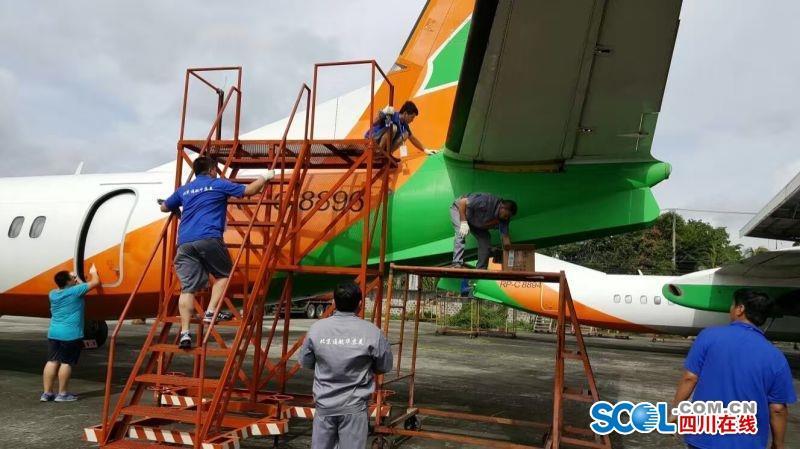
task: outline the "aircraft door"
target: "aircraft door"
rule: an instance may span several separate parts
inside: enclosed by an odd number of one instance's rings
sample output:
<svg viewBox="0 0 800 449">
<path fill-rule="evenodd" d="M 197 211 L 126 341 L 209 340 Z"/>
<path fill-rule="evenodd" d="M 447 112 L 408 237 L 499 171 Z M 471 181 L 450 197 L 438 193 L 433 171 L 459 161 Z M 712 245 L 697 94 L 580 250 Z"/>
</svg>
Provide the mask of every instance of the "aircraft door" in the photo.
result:
<svg viewBox="0 0 800 449">
<path fill-rule="evenodd" d="M 541 309 L 544 311 L 557 312 L 558 308 L 558 290 L 555 284 L 548 284 L 543 282 L 539 284 L 539 290 Z"/>
<path fill-rule="evenodd" d="M 120 285 L 124 277 L 123 267 L 125 248 L 125 242 L 129 221 L 136 203 L 136 193 L 131 189 L 119 189 L 105 194 L 98 198 L 89 209 L 80 229 L 75 261 L 77 275 L 86 281 L 91 263 L 95 263 L 104 287 L 114 287 Z"/>
</svg>

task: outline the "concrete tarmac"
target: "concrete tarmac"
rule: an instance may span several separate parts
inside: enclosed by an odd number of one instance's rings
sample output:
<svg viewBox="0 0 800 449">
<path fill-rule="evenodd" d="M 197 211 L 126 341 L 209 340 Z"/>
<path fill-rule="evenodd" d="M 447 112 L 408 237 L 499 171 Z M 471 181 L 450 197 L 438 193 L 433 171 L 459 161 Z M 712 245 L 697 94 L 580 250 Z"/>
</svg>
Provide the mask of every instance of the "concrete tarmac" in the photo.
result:
<svg viewBox="0 0 800 449">
<path fill-rule="evenodd" d="M 441 409 L 536 421 L 549 421 L 552 402 L 552 375 L 555 346 L 553 334 L 522 334 L 516 339 L 482 337 L 475 339 L 454 335 L 435 335 L 433 325 L 422 323 L 418 359 L 417 404 Z M 83 427 L 99 424 L 105 384 L 107 349 L 84 351 L 69 389 L 81 396 L 75 403 L 40 403 L 42 368 L 47 355 L 46 332 L 49 320 L 3 316 L 0 320 L 0 448 L 73 449 L 94 447 L 81 439 Z M 602 398 L 611 401 L 666 401 L 672 398 L 686 352 L 692 342 L 681 338 L 654 343 L 644 336 L 628 339 L 588 338 L 589 352 Z M 505 426 L 454 422 L 425 417 L 422 425 L 425 430 L 438 430 L 538 445 L 541 432 Z M 150 320 L 147 326 L 125 324 L 118 347 L 119 361 L 115 368 L 114 389 L 119 392 L 149 327 Z M 636 449 L 641 448 L 677 449 L 685 447 L 677 438 L 651 433 L 612 438 L 614 448 Z M 310 422 L 293 419 L 290 436 L 280 439 L 279 448 L 306 448 L 310 446 Z M 397 442 L 399 448 L 469 448 L 473 446 L 418 439 Z M 800 447 L 800 412 L 791 407 L 786 448 Z M 796 391 L 800 391 L 800 353 L 789 344 L 780 344 L 792 366 Z M 569 405 L 565 421 L 585 425 L 588 421 L 588 405 Z M 292 384 L 297 391 L 309 392 L 312 373 L 302 370 Z M 272 439 L 251 439 L 243 441 L 242 448 L 273 447 Z M 299 319 L 293 321 L 291 336 L 292 341 L 314 321 Z M 576 363 L 567 378 L 576 383 L 580 378 Z"/>
</svg>

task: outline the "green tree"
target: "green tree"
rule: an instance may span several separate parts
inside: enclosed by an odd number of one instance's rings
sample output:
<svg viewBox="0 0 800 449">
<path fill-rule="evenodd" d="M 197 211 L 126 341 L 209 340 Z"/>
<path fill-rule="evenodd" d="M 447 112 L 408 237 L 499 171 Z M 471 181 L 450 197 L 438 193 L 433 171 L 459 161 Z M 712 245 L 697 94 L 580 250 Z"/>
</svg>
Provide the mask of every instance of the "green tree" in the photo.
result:
<svg viewBox="0 0 800 449">
<path fill-rule="evenodd" d="M 661 215 L 651 228 L 639 231 L 546 248 L 540 252 L 577 264 L 614 274 L 635 274 L 640 270 L 646 274 L 680 274 L 719 266 L 742 260 L 741 246 L 731 244 L 727 230 L 723 227 L 714 227 L 700 220 L 686 220 L 674 211 Z M 675 269 L 672 262 L 672 243 L 673 219 L 676 234 Z"/>
</svg>

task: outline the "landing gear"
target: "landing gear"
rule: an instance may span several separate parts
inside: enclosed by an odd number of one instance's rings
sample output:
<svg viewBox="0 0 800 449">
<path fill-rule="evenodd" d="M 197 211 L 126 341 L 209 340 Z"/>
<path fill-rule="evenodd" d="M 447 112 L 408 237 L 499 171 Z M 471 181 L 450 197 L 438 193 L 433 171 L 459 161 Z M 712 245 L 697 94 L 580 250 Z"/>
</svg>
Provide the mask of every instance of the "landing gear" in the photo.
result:
<svg viewBox="0 0 800 449">
<path fill-rule="evenodd" d="M 404 429 L 407 430 L 411 430 L 415 431 L 420 429 L 421 427 L 421 422 L 417 416 L 410 416 L 412 417 L 407 418 L 404 423 Z"/>
<path fill-rule="evenodd" d="M 316 307 L 316 318 L 322 318 L 323 315 L 326 309 L 326 306 L 322 304 L 318 304 Z"/>
<path fill-rule="evenodd" d="M 306 318 L 311 319 L 312 319 L 316 317 L 316 308 L 314 304 L 313 303 L 309 303 L 305 308 L 305 312 Z"/>
<path fill-rule="evenodd" d="M 84 324 L 84 335 L 83 340 L 85 349 L 96 349 L 102 347 L 108 338 L 108 326 L 106 322 L 101 320 L 87 320 Z"/>
<path fill-rule="evenodd" d="M 374 449 L 389 449 L 391 446 L 390 442 L 384 437 L 382 436 L 378 436 L 372 441 L 371 448 Z"/>
</svg>

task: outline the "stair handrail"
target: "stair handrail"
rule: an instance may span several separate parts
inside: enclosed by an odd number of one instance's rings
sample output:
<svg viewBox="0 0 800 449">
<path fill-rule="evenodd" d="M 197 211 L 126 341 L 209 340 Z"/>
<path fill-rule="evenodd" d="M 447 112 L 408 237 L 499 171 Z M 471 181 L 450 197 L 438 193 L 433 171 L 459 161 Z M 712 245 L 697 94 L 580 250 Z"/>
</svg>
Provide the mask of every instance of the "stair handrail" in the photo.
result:
<svg viewBox="0 0 800 449">
<path fill-rule="evenodd" d="M 308 121 L 306 119 L 303 146 L 296 159 L 291 181 L 287 190 L 282 196 L 275 230 L 272 234 L 266 250 L 263 255 L 256 282 L 248 297 L 244 301 L 241 322 L 234 341 L 231 347 L 231 351 L 238 351 L 238 347 L 252 314 L 252 304 L 258 292 L 267 263 L 275 258 L 270 257 L 275 250 L 281 223 L 285 220 L 288 207 L 288 200 L 297 187 L 297 178 L 301 170 L 305 154 L 307 150 Z M 203 337 L 200 356 L 200 371 L 198 393 L 201 399 L 204 390 L 205 372 L 209 339 L 216 324 L 218 314 L 222 306 L 223 301 L 219 301 L 213 311 L 212 318 Z M 260 194 L 254 212 L 250 218 L 246 232 L 232 266 L 231 273 L 235 272 L 239 264 L 250 234 L 263 204 L 268 189 L 264 188 Z M 310 99 L 310 89 L 306 84 L 302 84 L 289 117 L 279 150 L 281 155 L 286 151 L 286 144 L 289 132 L 304 92 L 308 103 Z M 203 426 L 201 431 L 203 407 L 197 407 L 197 416 L 196 425 L 198 441 L 206 435 L 210 425 Z M 221 399 L 222 389 L 218 389 L 215 393 L 208 411 L 212 412 Z M 223 383 L 230 373 L 230 369 L 223 369 L 223 374 L 219 377 Z M 273 170 L 277 167 L 278 155 L 276 154 L 269 169 Z M 221 297 L 225 297 L 231 285 L 230 280 L 223 290 Z M 285 170 L 281 170 L 281 180 L 285 175 Z M 227 362 L 224 368 L 229 368 Z M 274 269 L 274 264 L 270 269 Z"/>
<path fill-rule="evenodd" d="M 102 419 L 103 436 L 105 441 L 107 440 L 112 423 L 109 416 L 110 396 L 117 338 L 125 322 L 127 315 L 136 296 L 137 296 L 162 243 L 166 245 L 167 241 L 168 232 L 170 225 L 176 218 L 176 214 L 170 214 L 163 225 L 158 238 L 132 291 L 121 313 L 117 323 L 109 341 L 109 357 L 107 365 L 106 381 L 105 383 L 106 391 L 103 404 Z M 160 292 L 165 298 L 168 293 L 163 283 L 162 283 Z M 155 331 L 157 323 L 155 321 L 148 336 L 149 339 Z M 124 400 L 124 396 L 120 396 L 120 400 Z M 125 389 L 130 389 L 127 385 Z"/>
<path fill-rule="evenodd" d="M 234 93 L 237 95 L 237 108 L 240 104 L 241 92 L 239 88 L 235 86 L 231 86 L 228 91 L 222 104 L 210 129 L 203 145 L 198 153 L 198 157 L 204 156 L 210 147 L 213 135 L 221 125 L 221 121 Z M 238 113 L 236 116 L 236 124 L 235 129 L 234 144 L 231 151 L 235 151 L 236 143 L 238 143 Z M 191 169 L 184 184 L 190 182 L 195 173 Z"/>
<path fill-rule="evenodd" d="M 303 84 L 296 100 L 287 124 L 281 143 L 281 151 L 285 150 L 287 140 L 287 136 L 296 112 L 300 101 L 304 92 L 311 92 L 307 84 Z M 255 212 L 251 217 L 248 223 L 248 228 L 244 235 L 249 235 L 262 205 L 268 189 L 264 188 L 259 195 L 258 201 L 256 205 Z M 223 302 L 219 301 L 215 309 L 213 318 L 203 339 L 204 354 L 207 346 L 211 331 L 214 327 L 216 323 L 216 317 L 220 310 Z M 246 237 L 240 245 L 239 250 L 233 264 L 232 273 L 236 270 L 247 242 Z M 231 283 L 229 281 L 222 293 L 221 297 L 225 297 L 229 288 Z M 274 169 L 279 158 L 275 156 L 270 169 Z M 286 214 L 279 211 L 279 217 Z M 289 188 L 293 188 L 293 184 L 290 184 Z M 296 160 L 301 161 L 300 156 Z M 280 209 L 285 209 L 282 205 Z M 280 217 L 276 224 L 280 222 Z M 281 174 L 283 175 L 283 169 Z"/>
<path fill-rule="evenodd" d="M 138 294 L 151 265 L 162 242 L 166 244 L 166 238 L 168 234 L 169 225 L 175 218 L 175 214 L 170 214 L 161 231 L 151 254 L 123 310 L 111 339 L 109 347 L 109 359 L 107 369 L 106 388 L 109 393 L 113 374 L 113 366 L 115 359 L 116 340 L 135 296 Z M 202 156 L 208 150 L 212 137 L 221 124 L 221 121 L 234 93 L 240 98 L 241 92 L 237 86 L 231 86 L 221 106 L 209 131 L 204 144 L 198 155 Z M 110 430 L 110 426 L 119 414 L 115 413 L 113 417 L 109 417 L 110 397 L 107 392 L 107 397 L 104 397 L 103 412 L 103 423 L 105 429 Z M 155 322 L 145 342 L 150 342 L 156 330 L 157 322 Z M 129 391 L 133 379 L 129 379 L 124 390 Z M 185 183 L 189 183 L 194 173 L 192 169 Z M 237 123 L 236 130 L 238 135 L 238 113 L 236 119 Z M 107 431 L 103 438 L 107 440 Z M 136 363 L 137 368 L 141 363 Z M 120 400 L 125 400 L 121 395 Z"/>
</svg>

